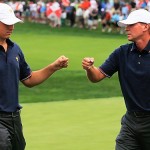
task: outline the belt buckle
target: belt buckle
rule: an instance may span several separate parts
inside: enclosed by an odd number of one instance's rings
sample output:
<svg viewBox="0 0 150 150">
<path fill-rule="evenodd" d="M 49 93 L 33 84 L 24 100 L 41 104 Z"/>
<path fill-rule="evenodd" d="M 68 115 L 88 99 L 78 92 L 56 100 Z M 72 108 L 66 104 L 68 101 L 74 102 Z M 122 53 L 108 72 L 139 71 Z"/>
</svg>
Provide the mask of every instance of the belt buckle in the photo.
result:
<svg viewBox="0 0 150 150">
<path fill-rule="evenodd" d="M 11 112 L 11 116 L 13 117 L 17 117 L 19 113 L 19 111 L 15 111 L 17 112 Z"/>
<path fill-rule="evenodd" d="M 11 112 L 11 116 L 14 117 L 15 117 L 15 116 L 14 112 Z"/>
</svg>

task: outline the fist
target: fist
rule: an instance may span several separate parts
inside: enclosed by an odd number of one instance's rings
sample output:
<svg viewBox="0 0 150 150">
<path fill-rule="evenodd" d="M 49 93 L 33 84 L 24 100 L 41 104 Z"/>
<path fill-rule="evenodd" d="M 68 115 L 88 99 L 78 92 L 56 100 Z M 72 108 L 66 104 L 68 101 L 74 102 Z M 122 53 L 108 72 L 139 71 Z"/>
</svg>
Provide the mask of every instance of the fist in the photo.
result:
<svg viewBox="0 0 150 150">
<path fill-rule="evenodd" d="M 82 65 L 83 69 L 88 70 L 92 67 L 93 67 L 94 63 L 94 58 L 92 57 L 85 57 L 82 61 Z"/>
<path fill-rule="evenodd" d="M 55 59 L 54 65 L 56 70 L 58 70 L 63 68 L 67 68 L 68 66 L 68 61 L 69 59 L 63 55 L 64 56 L 60 56 L 56 61 Z"/>
</svg>

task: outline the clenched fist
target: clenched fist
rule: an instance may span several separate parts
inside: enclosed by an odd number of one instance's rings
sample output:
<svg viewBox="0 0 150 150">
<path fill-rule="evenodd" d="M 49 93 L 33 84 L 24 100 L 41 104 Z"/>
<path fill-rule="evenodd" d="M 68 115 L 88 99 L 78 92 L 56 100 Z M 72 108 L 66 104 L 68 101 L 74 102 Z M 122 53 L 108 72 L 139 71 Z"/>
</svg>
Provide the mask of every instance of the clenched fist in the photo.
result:
<svg viewBox="0 0 150 150">
<path fill-rule="evenodd" d="M 68 64 L 68 61 L 69 59 L 63 55 L 61 56 L 53 62 L 53 67 L 54 65 L 55 70 L 59 70 L 63 68 L 67 68 Z"/>
<path fill-rule="evenodd" d="M 92 68 L 94 64 L 94 58 L 90 57 L 85 57 L 82 61 L 82 65 L 83 69 L 88 70 Z"/>
</svg>

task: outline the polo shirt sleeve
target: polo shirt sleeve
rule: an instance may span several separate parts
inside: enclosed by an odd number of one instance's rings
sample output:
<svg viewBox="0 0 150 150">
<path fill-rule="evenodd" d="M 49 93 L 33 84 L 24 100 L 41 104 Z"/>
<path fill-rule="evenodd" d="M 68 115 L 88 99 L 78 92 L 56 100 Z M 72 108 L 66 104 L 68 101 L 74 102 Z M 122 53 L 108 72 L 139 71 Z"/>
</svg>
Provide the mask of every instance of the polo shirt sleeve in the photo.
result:
<svg viewBox="0 0 150 150">
<path fill-rule="evenodd" d="M 31 75 L 31 70 L 29 66 L 25 60 L 24 55 L 21 50 L 20 53 L 20 81 L 22 81 L 30 77 Z"/>
<path fill-rule="evenodd" d="M 99 66 L 100 71 L 108 77 L 111 77 L 114 73 L 118 71 L 119 65 L 119 56 L 120 48 L 117 49 L 110 54 L 109 56 L 101 66 Z"/>
</svg>

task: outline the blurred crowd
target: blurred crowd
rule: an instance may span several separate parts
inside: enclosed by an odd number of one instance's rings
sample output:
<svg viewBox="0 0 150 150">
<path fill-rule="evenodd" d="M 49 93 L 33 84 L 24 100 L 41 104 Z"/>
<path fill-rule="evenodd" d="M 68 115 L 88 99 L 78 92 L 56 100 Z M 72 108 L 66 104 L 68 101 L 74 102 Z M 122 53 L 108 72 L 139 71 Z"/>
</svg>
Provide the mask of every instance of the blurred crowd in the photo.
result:
<svg viewBox="0 0 150 150">
<path fill-rule="evenodd" d="M 18 17 L 26 21 L 47 24 L 54 28 L 59 28 L 63 26 L 77 27 L 80 28 L 97 29 L 100 25 L 101 27 L 102 32 L 118 32 L 122 35 L 124 33 L 124 29 L 119 28 L 117 24 L 118 21 L 126 18 L 131 11 L 137 9 L 142 8 L 146 9 L 150 11 L 150 0 L 127 0 L 129 1 L 123 0 L 76 0 L 72 1 L 68 0 L 51 0 L 49 1 L 39 0 L 35 2 L 33 1 L 4 1 L 7 3 L 12 7 L 14 11 L 17 16 Z"/>
</svg>

